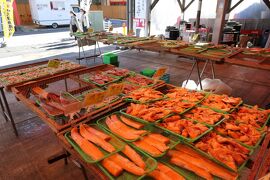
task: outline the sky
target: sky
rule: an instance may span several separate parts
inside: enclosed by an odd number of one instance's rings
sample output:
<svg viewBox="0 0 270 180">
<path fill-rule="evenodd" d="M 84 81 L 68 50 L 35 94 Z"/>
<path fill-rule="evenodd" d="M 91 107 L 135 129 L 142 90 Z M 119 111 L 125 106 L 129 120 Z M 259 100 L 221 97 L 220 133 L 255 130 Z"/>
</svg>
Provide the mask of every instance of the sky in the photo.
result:
<svg viewBox="0 0 270 180">
<path fill-rule="evenodd" d="M 157 33 L 164 33 L 166 26 L 174 26 L 176 21 L 177 23 L 177 19 L 180 15 L 182 17 L 181 11 L 177 2 L 177 0 L 160 0 L 151 13 L 151 31 L 156 34 Z M 215 18 L 216 16 L 216 12 L 217 0 L 203 0 L 202 3 L 202 7 L 201 18 Z M 230 18 L 233 18 L 235 14 L 239 13 L 240 12 L 248 7 L 254 3 L 260 3 L 260 0 L 244 0 L 243 2 L 230 13 Z M 191 18 L 196 18 L 197 11 L 198 5 L 198 0 L 195 0 L 195 1 L 186 11 L 184 16 L 187 21 Z M 240 0 L 232 0 L 232 6 L 237 2 Z M 186 0 L 186 4 L 187 4 L 191 1 L 190 0 Z"/>
<path fill-rule="evenodd" d="M 217 0 L 203 0 L 202 7 L 201 18 L 215 18 L 216 14 L 216 10 Z M 234 14 L 239 12 L 245 9 L 254 3 L 260 3 L 260 0 L 244 0 L 241 4 L 234 9 L 230 14 L 230 18 L 233 18 Z M 196 14 L 198 6 L 198 0 L 196 0 L 187 10 L 185 13 L 185 19 L 194 18 L 196 17 Z M 237 2 L 240 0 L 232 0 L 232 6 Z M 162 1 L 169 1 L 167 0 L 159 0 Z M 188 3 L 191 0 L 187 0 Z"/>
</svg>

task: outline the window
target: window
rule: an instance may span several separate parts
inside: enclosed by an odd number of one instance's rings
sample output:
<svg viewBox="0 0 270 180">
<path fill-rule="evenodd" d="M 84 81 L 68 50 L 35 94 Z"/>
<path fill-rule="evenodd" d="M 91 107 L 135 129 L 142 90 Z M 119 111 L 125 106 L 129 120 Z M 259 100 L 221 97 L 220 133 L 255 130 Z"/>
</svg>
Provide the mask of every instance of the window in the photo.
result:
<svg viewBox="0 0 270 180">
<path fill-rule="evenodd" d="M 79 7 L 72 7 L 74 12 L 77 13 L 81 12 L 80 11 Z"/>
<path fill-rule="evenodd" d="M 51 1 L 50 4 L 52 10 L 65 10 L 65 2 L 63 1 Z"/>
</svg>

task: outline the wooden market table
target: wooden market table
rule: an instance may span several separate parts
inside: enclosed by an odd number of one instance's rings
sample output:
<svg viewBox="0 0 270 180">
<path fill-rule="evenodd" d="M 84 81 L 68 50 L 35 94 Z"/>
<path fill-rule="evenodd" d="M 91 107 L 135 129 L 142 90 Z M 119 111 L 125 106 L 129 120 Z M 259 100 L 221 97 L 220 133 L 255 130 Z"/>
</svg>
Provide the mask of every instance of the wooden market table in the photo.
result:
<svg viewBox="0 0 270 180">
<path fill-rule="evenodd" d="M 7 103 L 6 95 L 5 91 L 10 92 L 13 87 L 19 86 L 27 83 L 34 80 L 37 81 L 42 80 L 40 79 L 48 78 L 64 74 L 70 73 L 74 71 L 80 70 L 86 68 L 85 66 L 78 66 L 77 68 L 71 69 L 67 71 L 60 71 L 52 75 L 52 74 L 35 78 L 34 79 L 22 81 L 17 83 L 10 84 L 6 84 L 0 83 L 1 99 L 1 111 L 6 121 L 11 121 L 14 132 L 16 136 L 18 136 L 18 132 L 16 126 L 16 122 L 15 124 L 13 117 L 12 112 L 10 109 L 8 101 Z M 27 68 L 36 67 L 48 64 L 49 61 L 47 59 L 46 61 L 31 63 L 29 64 L 12 67 L 10 68 L 0 69 L 0 74 L 10 72 Z"/>
<path fill-rule="evenodd" d="M 244 179 L 253 180 L 258 179 L 263 176 L 267 173 L 269 169 L 270 157 L 270 129 L 268 129 L 267 133 L 263 141 L 262 141 L 260 146 L 258 147 L 257 152 L 252 155 L 244 169 L 239 173 L 240 176 L 244 176 L 241 178 Z M 58 139 L 61 145 L 62 145 L 66 152 L 68 152 L 70 158 L 74 160 L 78 163 L 82 170 L 82 172 L 85 176 L 85 169 L 89 170 L 94 177 L 98 179 L 102 179 L 107 178 L 103 172 L 95 165 L 87 163 L 84 161 L 82 156 L 80 156 L 78 152 L 69 143 L 65 137 L 65 133 L 70 132 L 72 127 L 69 128 L 57 134 Z M 158 90 L 165 93 L 166 92 L 172 88 L 176 87 L 167 83 L 165 86 L 158 88 Z M 96 115 L 91 121 L 87 120 L 82 121 L 81 123 L 92 123 L 99 119 L 99 118 L 103 116 Z M 111 111 L 106 114 L 106 115 L 114 112 L 115 111 Z M 84 178 L 87 179 L 87 177 Z"/>
<path fill-rule="evenodd" d="M 254 68 L 256 69 L 269 70 L 270 70 L 270 55 L 267 56 L 269 57 L 264 57 L 256 55 L 249 54 L 245 54 L 243 53 L 244 49 L 242 49 L 236 53 L 232 54 L 225 58 L 225 62 L 228 63 L 232 64 L 237 65 Z M 269 49 L 268 50 L 269 52 Z"/>
<path fill-rule="evenodd" d="M 72 94 L 76 94 L 84 91 L 93 89 L 98 87 L 95 85 L 81 81 L 76 78 L 75 77 L 80 75 L 98 70 L 107 70 L 112 68 L 115 66 L 103 64 L 105 65 L 100 65 L 75 71 L 49 77 L 38 80 L 31 82 L 18 86 L 11 88 L 14 95 L 30 109 L 34 112 L 56 133 L 57 133 L 69 127 L 73 124 L 78 123 L 86 118 L 91 118 L 93 115 L 106 113 L 106 112 L 124 104 L 121 99 L 111 104 L 110 107 L 106 106 L 92 112 L 86 114 L 74 120 L 68 122 L 58 123 L 53 119 L 49 117 L 46 113 L 36 106 L 34 102 L 29 98 L 31 93 L 31 89 L 35 87 L 44 87 L 57 82 L 65 81 L 65 89 L 62 89 Z M 80 86 L 69 90 L 67 79 L 72 82 L 68 84 L 73 84 L 77 83 Z"/>
</svg>

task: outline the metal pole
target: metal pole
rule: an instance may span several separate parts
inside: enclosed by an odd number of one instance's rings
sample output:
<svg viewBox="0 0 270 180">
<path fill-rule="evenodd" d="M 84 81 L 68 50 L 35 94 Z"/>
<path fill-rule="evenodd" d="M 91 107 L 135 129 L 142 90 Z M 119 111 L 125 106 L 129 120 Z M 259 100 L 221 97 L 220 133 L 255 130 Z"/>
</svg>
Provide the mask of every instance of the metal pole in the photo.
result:
<svg viewBox="0 0 270 180">
<path fill-rule="evenodd" d="M 199 62 L 196 58 L 196 67 L 198 76 L 199 86 L 200 84 L 200 89 L 203 90 L 201 80 L 199 66 Z"/>
<path fill-rule="evenodd" d="M 200 20 L 201 12 L 202 4 L 202 0 L 199 0 L 198 3 L 198 7 L 196 21 L 196 33 L 200 32 L 199 31 Z"/>
<path fill-rule="evenodd" d="M 132 30 L 133 30 L 133 12 L 134 0 L 130 0 L 129 5 L 129 31 Z"/>
<path fill-rule="evenodd" d="M 185 84 L 184 87 L 186 87 L 191 76 L 195 66 L 196 62 L 194 58 L 192 58 L 193 62 L 192 67 L 189 74 Z"/>
<path fill-rule="evenodd" d="M 129 12 L 130 0 L 127 0 L 126 3 L 126 12 L 127 26 L 127 33 L 130 29 L 129 23 L 130 25 L 130 21 L 129 17 L 130 19 Z"/>
</svg>

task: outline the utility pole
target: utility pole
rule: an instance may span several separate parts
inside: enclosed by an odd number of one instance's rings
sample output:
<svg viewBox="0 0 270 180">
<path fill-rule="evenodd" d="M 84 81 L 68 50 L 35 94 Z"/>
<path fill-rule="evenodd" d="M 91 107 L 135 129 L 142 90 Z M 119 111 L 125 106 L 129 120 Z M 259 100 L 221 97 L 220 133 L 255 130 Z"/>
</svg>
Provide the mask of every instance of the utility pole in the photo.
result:
<svg viewBox="0 0 270 180">
<path fill-rule="evenodd" d="M 212 42 L 215 44 L 219 44 L 219 43 L 221 39 L 224 26 L 225 20 L 225 16 L 226 16 L 229 4 L 230 4 L 228 0 L 218 0 L 217 5 L 216 16 L 215 23 L 213 29 L 213 33 Z"/>
<path fill-rule="evenodd" d="M 196 33 L 200 32 L 199 31 L 200 21 L 201 12 L 202 4 L 202 0 L 199 0 L 198 3 L 198 7 L 196 21 Z"/>
</svg>

